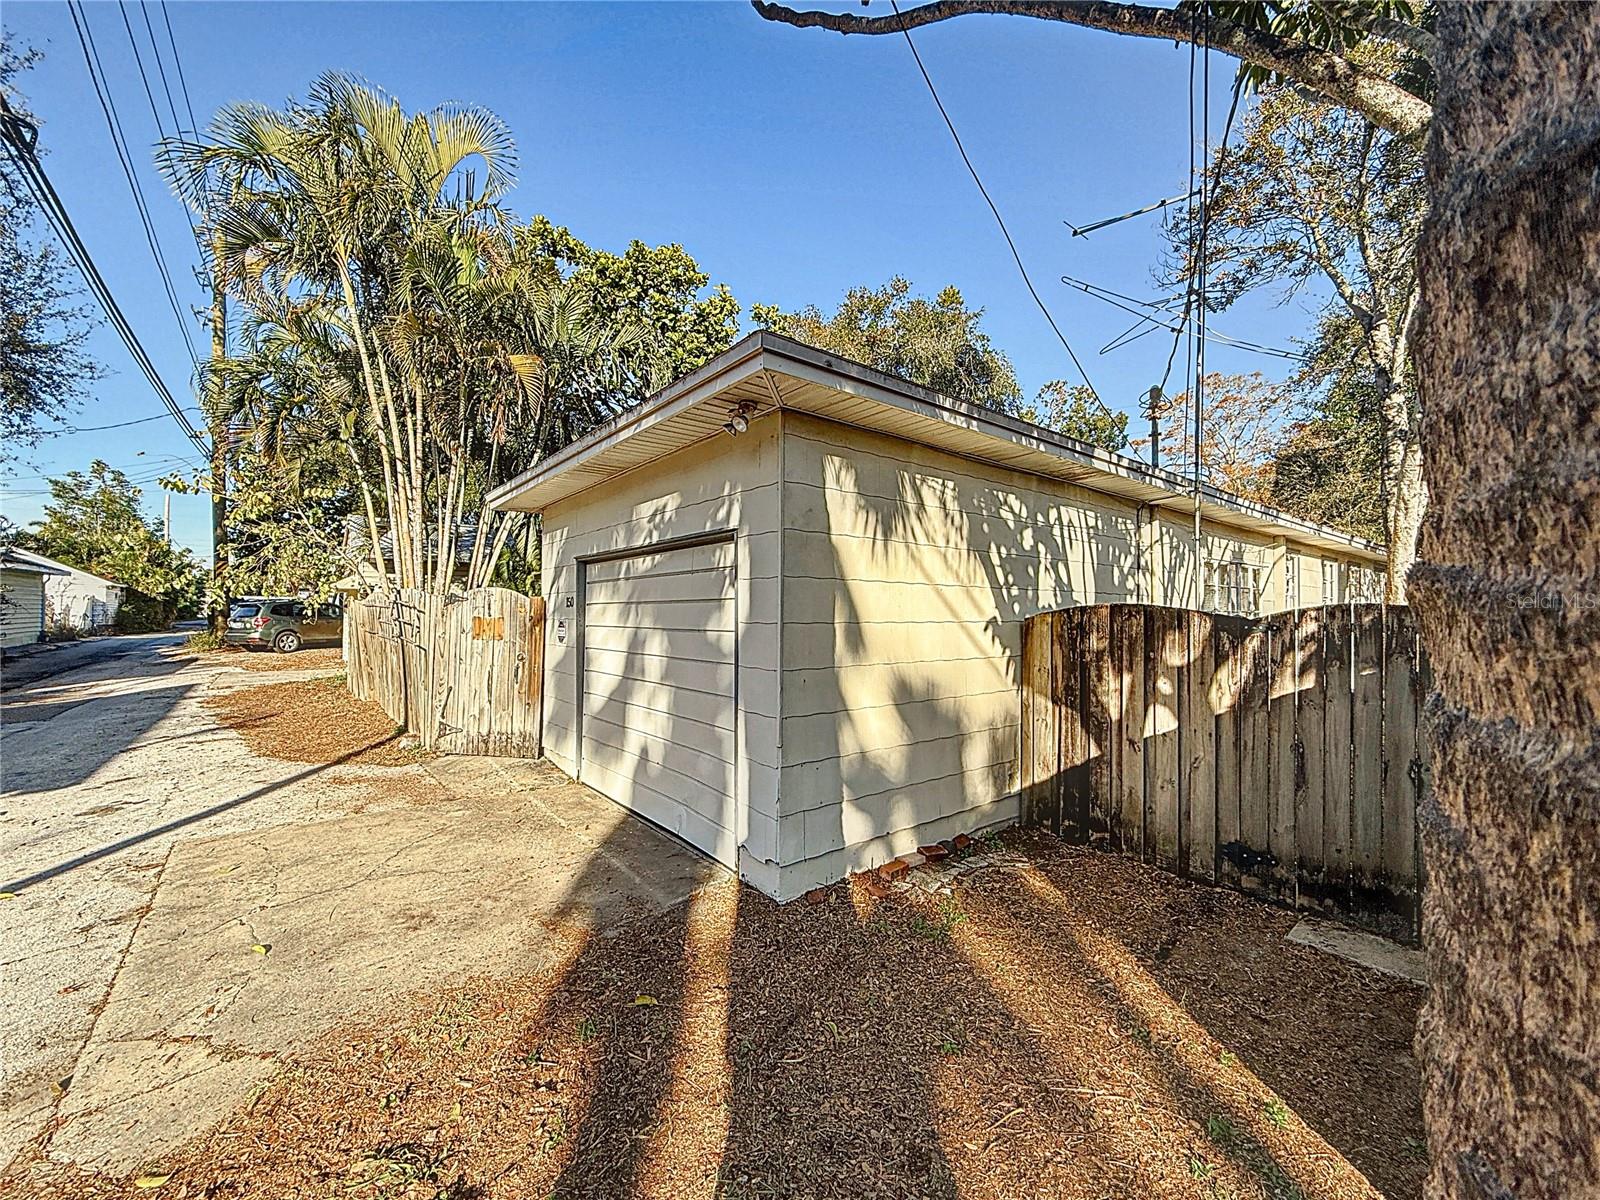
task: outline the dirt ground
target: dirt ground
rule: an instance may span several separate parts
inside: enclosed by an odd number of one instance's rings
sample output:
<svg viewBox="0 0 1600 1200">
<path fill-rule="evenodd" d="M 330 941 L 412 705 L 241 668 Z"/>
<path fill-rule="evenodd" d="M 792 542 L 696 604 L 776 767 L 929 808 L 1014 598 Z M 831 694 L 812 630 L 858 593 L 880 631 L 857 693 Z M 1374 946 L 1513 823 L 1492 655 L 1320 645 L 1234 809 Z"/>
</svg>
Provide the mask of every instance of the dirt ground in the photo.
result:
<svg viewBox="0 0 1600 1200">
<path fill-rule="evenodd" d="M 258 672 L 303 671 L 318 669 L 343 670 L 342 651 L 337 647 L 300 650 L 289 655 L 263 651 L 251 651 L 238 646 L 219 650 L 206 652 L 205 657 L 223 664 Z"/>
<path fill-rule="evenodd" d="M 730 880 L 604 938 L 571 937 L 548 971 L 429 992 L 390 1020 L 335 1031 L 207 1137 L 158 1165 L 159 1197 L 566 1197 L 1053 1197 L 1333 1198 L 1417 1196 L 1426 1170 L 1412 1039 L 1420 990 L 1283 940 L 1294 917 L 1233 894 L 1188 885 L 1140 865 L 1039 839 L 1015 839 L 1033 865 L 974 872 L 945 899 L 905 893 L 874 901 L 858 883 L 831 888 L 820 903 L 779 906 Z M 81 1174 L 60 1181 L 62 1197 L 153 1193 Z"/>
<path fill-rule="evenodd" d="M 0 696 L 5 778 L 0 840 L 0 963 L 7 1003 L 0 1005 L 0 1197 L 81 1196 L 107 1184 L 79 1172 L 97 1169 L 140 1196 L 201 1196 L 204 1188 L 185 1179 L 154 1187 L 160 1165 L 274 1082 L 296 1078 L 296 1063 L 329 1031 L 360 1021 L 388 1022 L 419 993 L 454 992 L 467 980 L 539 977 L 566 961 L 571 944 L 670 910 L 724 871 L 542 762 L 484 758 L 434 758 L 391 767 L 350 761 L 349 749 L 392 738 L 393 726 L 344 697 L 336 679 L 239 671 L 219 656 L 193 654 L 172 634 L 105 644 L 91 660 Z M 247 746 L 243 731 L 276 739 L 264 754 Z M 220 719 L 242 712 L 242 728 Z"/>
<path fill-rule="evenodd" d="M 348 692 L 342 674 L 320 678 L 270 683 L 208 696 L 205 703 L 221 725 L 239 732 L 252 752 L 290 762 L 376 766 L 403 766 L 419 761 L 422 753 L 403 744 L 403 733 L 377 704 L 354 699 Z M 274 656 L 269 661 L 302 658 L 298 655 Z M 245 654 L 245 660 L 266 656 Z M 315 663 L 300 663 L 301 667 L 315 667 Z"/>
</svg>

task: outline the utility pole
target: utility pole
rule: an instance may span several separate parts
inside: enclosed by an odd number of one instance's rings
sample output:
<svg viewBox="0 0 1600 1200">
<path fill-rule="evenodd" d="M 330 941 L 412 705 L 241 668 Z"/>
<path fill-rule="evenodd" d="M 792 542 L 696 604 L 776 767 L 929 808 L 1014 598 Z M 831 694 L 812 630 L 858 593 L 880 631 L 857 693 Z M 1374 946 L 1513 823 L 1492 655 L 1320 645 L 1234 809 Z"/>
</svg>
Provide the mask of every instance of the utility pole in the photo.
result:
<svg viewBox="0 0 1600 1200">
<path fill-rule="evenodd" d="M 211 630 L 219 636 L 226 632 L 228 613 L 225 580 L 228 561 L 228 544 L 226 494 L 226 424 L 222 417 L 220 397 L 213 395 L 207 413 L 211 442 L 211 506 L 213 553 L 212 577 L 213 607 L 210 617 Z M 214 237 L 211 270 L 212 297 L 211 320 L 213 370 L 208 383 L 214 390 L 223 385 L 215 368 L 227 356 L 226 299 L 221 264 L 221 236 Z"/>
<path fill-rule="evenodd" d="M 1160 406 L 1164 399 L 1162 385 L 1156 384 L 1149 389 L 1146 396 L 1147 412 L 1150 422 L 1150 455 L 1152 467 L 1160 467 Z"/>
</svg>

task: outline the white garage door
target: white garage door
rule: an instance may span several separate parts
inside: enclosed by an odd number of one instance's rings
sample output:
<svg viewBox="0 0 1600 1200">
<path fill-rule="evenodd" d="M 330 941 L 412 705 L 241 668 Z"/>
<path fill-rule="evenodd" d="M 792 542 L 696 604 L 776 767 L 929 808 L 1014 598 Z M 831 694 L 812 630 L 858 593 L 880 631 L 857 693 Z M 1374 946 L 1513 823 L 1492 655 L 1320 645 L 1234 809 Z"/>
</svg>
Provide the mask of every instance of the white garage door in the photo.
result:
<svg viewBox="0 0 1600 1200">
<path fill-rule="evenodd" d="M 579 779 L 729 865 L 738 865 L 734 806 L 736 584 L 734 543 L 730 540 L 585 564 Z"/>
</svg>

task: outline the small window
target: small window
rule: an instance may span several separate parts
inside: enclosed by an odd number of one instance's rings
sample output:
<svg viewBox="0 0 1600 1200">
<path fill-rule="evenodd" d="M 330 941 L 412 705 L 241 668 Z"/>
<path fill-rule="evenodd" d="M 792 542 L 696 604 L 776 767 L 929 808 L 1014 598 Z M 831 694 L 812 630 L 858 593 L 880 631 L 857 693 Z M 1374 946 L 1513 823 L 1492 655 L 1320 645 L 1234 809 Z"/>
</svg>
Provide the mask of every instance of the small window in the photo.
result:
<svg viewBox="0 0 1600 1200">
<path fill-rule="evenodd" d="M 272 607 L 271 612 L 273 616 L 284 618 L 300 616 L 299 605 L 292 603 L 275 603 Z"/>
<path fill-rule="evenodd" d="M 1340 565 L 1336 562 L 1325 560 L 1322 564 L 1322 605 L 1334 605 L 1339 603 L 1341 599 L 1339 586 L 1340 580 Z"/>
<path fill-rule="evenodd" d="M 1350 567 L 1349 572 L 1349 595 L 1352 602 L 1373 604 L 1382 603 L 1384 598 L 1384 582 L 1381 573 L 1373 569 L 1365 567 Z"/>
<path fill-rule="evenodd" d="M 1234 561 L 1211 561 L 1205 564 L 1205 590 L 1203 606 L 1207 610 L 1236 615 L 1257 615 L 1260 611 L 1265 573 L 1264 568 L 1257 565 Z"/>
<path fill-rule="evenodd" d="M 341 607 L 336 604 L 324 604 L 318 608 L 318 620 L 338 622 L 342 620 L 343 616 Z"/>
<path fill-rule="evenodd" d="M 1300 555 L 1290 553 L 1286 555 L 1285 562 L 1284 593 L 1284 604 L 1287 609 L 1296 610 L 1300 609 Z"/>
<path fill-rule="evenodd" d="M 260 606 L 256 604 L 237 604 L 232 607 L 230 614 L 231 619 L 241 619 L 252 618 L 259 614 Z"/>
</svg>

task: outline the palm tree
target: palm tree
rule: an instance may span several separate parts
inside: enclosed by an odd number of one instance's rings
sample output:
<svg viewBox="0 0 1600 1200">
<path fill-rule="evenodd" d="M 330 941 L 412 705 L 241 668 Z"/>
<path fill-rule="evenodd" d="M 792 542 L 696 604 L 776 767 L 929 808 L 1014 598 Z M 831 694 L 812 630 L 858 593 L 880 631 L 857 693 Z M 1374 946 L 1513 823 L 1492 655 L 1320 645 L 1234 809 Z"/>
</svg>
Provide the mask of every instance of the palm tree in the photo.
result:
<svg viewBox="0 0 1600 1200">
<path fill-rule="evenodd" d="M 469 587 L 487 583 L 515 522 L 482 503 L 494 486 L 537 460 L 557 438 L 569 438 L 609 415 L 628 381 L 652 376 L 653 339 L 645 327 L 604 318 L 581 286 L 569 282 L 499 205 L 512 180 L 511 136 L 499 119 L 481 109 L 446 107 L 412 115 L 372 87 L 332 74 L 283 110 L 245 103 L 222 110 L 204 141 L 168 141 L 160 157 L 174 186 L 205 219 L 215 269 L 250 310 L 249 353 L 214 368 L 237 381 L 223 390 L 261 445 L 281 440 L 286 425 L 340 432 L 365 509 L 379 570 L 385 571 L 381 526 L 386 526 L 398 584 L 444 591 L 459 577 L 456 547 L 463 529 L 474 530 L 464 578 Z"/>
</svg>

